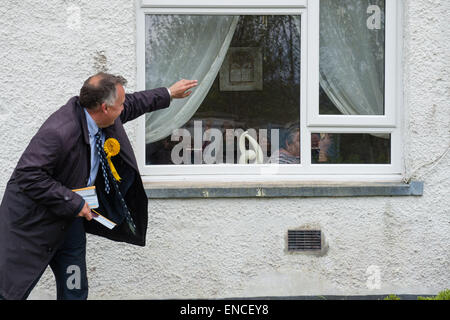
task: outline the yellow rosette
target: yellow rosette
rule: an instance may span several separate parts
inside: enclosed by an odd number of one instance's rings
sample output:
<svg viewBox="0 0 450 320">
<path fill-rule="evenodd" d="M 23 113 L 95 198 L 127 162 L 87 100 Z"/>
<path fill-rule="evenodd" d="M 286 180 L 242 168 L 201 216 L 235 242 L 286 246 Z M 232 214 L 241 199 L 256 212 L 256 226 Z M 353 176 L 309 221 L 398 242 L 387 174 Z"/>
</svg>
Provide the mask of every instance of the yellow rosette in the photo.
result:
<svg viewBox="0 0 450 320">
<path fill-rule="evenodd" d="M 116 156 L 120 151 L 120 144 L 117 139 L 113 138 L 110 138 L 105 141 L 104 145 L 104 149 L 106 154 L 108 163 L 110 167 L 112 173 L 114 177 L 117 181 L 120 181 L 121 179 L 116 170 L 111 160 L 111 157 Z"/>
</svg>

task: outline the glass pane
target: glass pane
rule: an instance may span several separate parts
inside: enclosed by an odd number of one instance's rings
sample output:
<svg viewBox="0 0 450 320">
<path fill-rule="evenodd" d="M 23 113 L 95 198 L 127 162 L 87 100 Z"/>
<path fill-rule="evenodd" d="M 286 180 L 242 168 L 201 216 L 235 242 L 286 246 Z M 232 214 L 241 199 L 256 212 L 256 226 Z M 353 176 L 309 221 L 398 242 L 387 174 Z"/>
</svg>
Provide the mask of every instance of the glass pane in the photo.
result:
<svg viewBox="0 0 450 320">
<path fill-rule="evenodd" d="M 311 160 L 313 164 L 329 163 L 340 164 L 391 164 L 391 143 L 390 134 L 379 134 L 327 133 L 313 133 L 311 136 Z"/>
<path fill-rule="evenodd" d="M 385 115 L 384 95 L 385 71 L 385 0 L 320 0 L 320 71 L 319 114 L 349 115 Z"/>
<path fill-rule="evenodd" d="M 199 80 L 199 85 L 188 99 L 173 100 L 170 108 L 146 114 L 146 164 L 256 164 L 273 162 L 288 163 L 300 163 L 300 140 L 299 136 L 300 104 L 300 16 L 257 16 L 146 15 L 146 80 L 147 88 L 167 86 L 182 78 Z"/>
</svg>

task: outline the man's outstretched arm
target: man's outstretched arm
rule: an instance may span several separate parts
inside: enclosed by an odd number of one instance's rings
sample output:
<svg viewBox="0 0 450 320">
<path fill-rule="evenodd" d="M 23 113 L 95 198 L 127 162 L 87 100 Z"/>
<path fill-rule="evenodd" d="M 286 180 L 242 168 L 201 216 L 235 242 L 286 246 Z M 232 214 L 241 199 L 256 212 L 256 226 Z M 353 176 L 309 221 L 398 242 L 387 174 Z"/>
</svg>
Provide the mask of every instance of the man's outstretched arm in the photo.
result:
<svg viewBox="0 0 450 320">
<path fill-rule="evenodd" d="M 132 94 L 126 94 L 125 96 L 124 109 L 120 116 L 122 123 L 133 120 L 145 113 L 167 108 L 170 104 L 171 98 L 179 99 L 184 98 L 190 95 L 193 91 L 188 91 L 197 85 L 197 80 L 184 80 L 184 79 L 177 82 L 168 88 L 163 88 L 165 87 L 155 89 L 136 92 Z"/>
</svg>

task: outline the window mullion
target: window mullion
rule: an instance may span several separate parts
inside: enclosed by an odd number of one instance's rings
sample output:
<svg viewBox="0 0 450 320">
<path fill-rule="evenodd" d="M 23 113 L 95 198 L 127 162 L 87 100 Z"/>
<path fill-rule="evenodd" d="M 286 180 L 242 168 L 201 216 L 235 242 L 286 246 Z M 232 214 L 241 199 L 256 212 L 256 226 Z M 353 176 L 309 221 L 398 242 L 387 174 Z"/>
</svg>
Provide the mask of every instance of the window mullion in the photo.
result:
<svg viewBox="0 0 450 320">
<path fill-rule="evenodd" d="M 301 77 L 300 122 L 300 128 L 301 132 L 300 137 L 301 159 L 301 163 L 305 170 L 311 166 L 311 147 L 309 130 L 307 128 L 308 107 L 309 87 L 309 62 L 308 58 L 309 48 L 309 19 L 310 15 L 308 11 L 307 13 L 302 15 L 301 36 L 301 56 L 300 73 Z"/>
</svg>

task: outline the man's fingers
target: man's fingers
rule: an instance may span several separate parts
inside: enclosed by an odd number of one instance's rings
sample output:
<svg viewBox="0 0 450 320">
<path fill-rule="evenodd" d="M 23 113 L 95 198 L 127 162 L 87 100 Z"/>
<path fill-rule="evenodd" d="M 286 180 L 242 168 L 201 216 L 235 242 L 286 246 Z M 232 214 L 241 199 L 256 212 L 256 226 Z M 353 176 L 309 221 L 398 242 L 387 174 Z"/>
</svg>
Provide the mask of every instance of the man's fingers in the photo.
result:
<svg viewBox="0 0 450 320">
<path fill-rule="evenodd" d="M 92 215 L 90 211 L 85 211 L 83 215 L 84 218 L 89 221 L 92 220 Z"/>
<path fill-rule="evenodd" d="M 197 80 L 190 80 L 182 79 L 175 83 L 170 89 L 173 98 L 184 98 L 190 95 L 193 92 L 186 92 L 186 91 L 195 87 L 199 84 Z"/>
<path fill-rule="evenodd" d="M 86 202 L 87 209 L 85 217 L 88 221 L 92 220 L 92 216 L 91 209 L 87 203 Z"/>
<path fill-rule="evenodd" d="M 186 85 L 197 84 L 198 80 L 190 80 L 182 79 L 181 82 Z"/>
<path fill-rule="evenodd" d="M 193 83 L 189 82 L 191 83 L 186 84 L 181 87 L 181 89 L 183 93 L 188 90 L 197 86 L 197 82 Z"/>
<path fill-rule="evenodd" d="M 90 208 L 88 204 L 86 203 L 85 207 L 84 216 L 88 221 L 92 220 L 92 213 Z"/>
<path fill-rule="evenodd" d="M 188 81 L 187 81 L 186 85 L 187 85 L 191 87 L 195 86 L 199 83 L 198 82 L 197 80 L 190 80 Z"/>
<path fill-rule="evenodd" d="M 196 86 L 196 84 L 190 84 L 192 85 L 188 85 L 183 87 L 184 91 L 188 90 Z"/>
<path fill-rule="evenodd" d="M 191 84 L 187 86 L 187 90 L 193 88 L 197 86 L 197 83 L 193 83 L 195 84 Z"/>
</svg>

